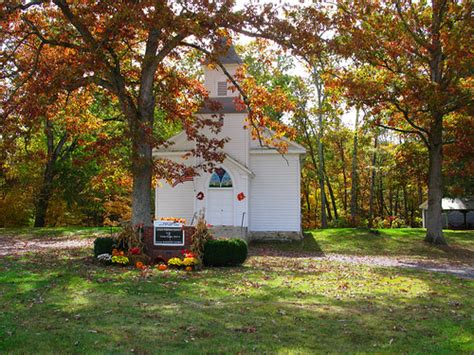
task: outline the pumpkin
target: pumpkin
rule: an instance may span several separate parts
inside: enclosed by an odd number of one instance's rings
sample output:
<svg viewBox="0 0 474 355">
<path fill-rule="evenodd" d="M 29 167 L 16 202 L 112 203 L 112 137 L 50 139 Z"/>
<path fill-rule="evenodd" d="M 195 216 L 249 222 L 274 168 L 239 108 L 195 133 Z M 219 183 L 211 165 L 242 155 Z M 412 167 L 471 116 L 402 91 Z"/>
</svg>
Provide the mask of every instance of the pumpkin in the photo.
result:
<svg viewBox="0 0 474 355">
<path fill-rule="evenodd" d="M 192 271 L 193 270 L 192 266 L 188 266 L 184 269 L 187 271 Z"/>
<path fill-rule="evenodd" d="M 158 268 L 160 271 L 164 271 L 168 269 L 166 268 L 168 268 L 166 264 L 160 264 L 159 266 L 158 264 Z"/>
</svg>

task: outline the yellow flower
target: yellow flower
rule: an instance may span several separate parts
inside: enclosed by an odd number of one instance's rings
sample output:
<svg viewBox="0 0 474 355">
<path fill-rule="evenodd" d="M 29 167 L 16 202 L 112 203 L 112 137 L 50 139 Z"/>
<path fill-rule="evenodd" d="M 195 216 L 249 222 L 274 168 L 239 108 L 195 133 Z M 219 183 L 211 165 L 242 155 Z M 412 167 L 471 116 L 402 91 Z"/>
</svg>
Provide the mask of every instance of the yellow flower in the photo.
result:
<svg viewBox="0 0 474 355">
<path fill-rule="evenodd" d="M 172 258 L 168 260 L 168 265 L 173 266 L 181 266 L 182 264 L 182 260 L 180 258 L 174 257 L 176 258 Z"/>
<path fill-rule="evenodd" d="M 193 257 L 189 258 L 185 258 L 182 263 L 184 264 L 182 265 L 188 266 L 192 266 L 197 264 L 197 259 Z"/>
<path fill-rule="evenodd" d="M 129 263 L 129 261 L 128 257 L 124 256 L 113 256 L 111 260 L 113 264 L 114 263 L 121 264 L 125 265 Z"/>
</svg>

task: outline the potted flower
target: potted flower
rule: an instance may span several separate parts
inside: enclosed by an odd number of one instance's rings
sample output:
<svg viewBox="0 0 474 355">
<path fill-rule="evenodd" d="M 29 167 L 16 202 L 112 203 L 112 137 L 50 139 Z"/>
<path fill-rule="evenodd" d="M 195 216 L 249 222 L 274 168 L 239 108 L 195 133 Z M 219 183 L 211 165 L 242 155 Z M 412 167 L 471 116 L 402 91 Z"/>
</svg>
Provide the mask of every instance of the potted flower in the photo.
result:
<svg viewBox="0 0 474 355">
<path fill-rule="evenodd" d="M 183 266 L 183 262 L 180 258 L 176 257 L 172 258 L 170 258 L 167 263 L 169 267 L 175 268 L 177 269 Z"/>
</svg>

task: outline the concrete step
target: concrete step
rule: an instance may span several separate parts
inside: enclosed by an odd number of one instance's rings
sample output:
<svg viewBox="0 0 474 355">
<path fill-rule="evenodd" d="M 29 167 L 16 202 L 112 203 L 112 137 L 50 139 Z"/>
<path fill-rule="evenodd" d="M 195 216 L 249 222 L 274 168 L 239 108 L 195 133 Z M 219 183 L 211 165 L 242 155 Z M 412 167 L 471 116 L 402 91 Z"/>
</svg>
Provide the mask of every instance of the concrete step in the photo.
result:
<svg viewBox="0 0 474 355">
<path fill-rule="evenodd" d="M 242 227 L 226 226 L 213 226 L 209 228 L 209 230 L 212 235 L 217 238 L 240 238 L 246 240 L 248 240 L 248 234 L 247 229 L 246 227 L 240 228 Z"/>
</svg>

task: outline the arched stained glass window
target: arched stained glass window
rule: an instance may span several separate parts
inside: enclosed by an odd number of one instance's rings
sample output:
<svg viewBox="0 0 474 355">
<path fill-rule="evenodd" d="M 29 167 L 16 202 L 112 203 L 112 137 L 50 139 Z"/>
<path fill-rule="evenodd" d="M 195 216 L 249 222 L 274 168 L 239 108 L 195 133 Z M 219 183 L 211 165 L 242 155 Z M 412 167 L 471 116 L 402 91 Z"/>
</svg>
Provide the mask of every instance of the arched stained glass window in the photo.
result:
<svg viewBox="0 0 474 355">
<path fill-rule="evenodd" d="M 232 180 L 230 176 L 226 171 L 225 169 L 221 168 L 217 168 L 212 175 L 210 180 L 209 187 L 212 188 L 231 188 L 233 187 L 232 182 Z"/>
</svg>

